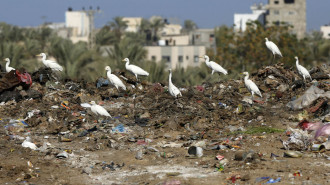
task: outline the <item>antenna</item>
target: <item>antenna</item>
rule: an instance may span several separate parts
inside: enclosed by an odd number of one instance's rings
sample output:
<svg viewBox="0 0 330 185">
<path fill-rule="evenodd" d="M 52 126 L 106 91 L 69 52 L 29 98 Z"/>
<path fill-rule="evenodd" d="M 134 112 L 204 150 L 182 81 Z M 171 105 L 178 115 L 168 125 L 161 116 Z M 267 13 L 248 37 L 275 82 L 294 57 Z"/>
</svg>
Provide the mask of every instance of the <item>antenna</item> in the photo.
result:
<svg viewBox="0 0 330 185">
<path fill-rule="evenodd" d="M 94 47 L 95 43 L 94 25 L 94 17 L 95 13 L 100 13 L 101 11 L 100 12 L 100 8 L 101 7 L 97 6 L 97 10 L 93 10 L 91 5 L 89 8 L 89 10 L 85 10 L 84 6 L 83 8 L 83 12 L 85 12 L 88 17 L 89 21 L 89 28 L 90 32 L 89 34 L 88 45 L 90 49 Z"/>
</svg>

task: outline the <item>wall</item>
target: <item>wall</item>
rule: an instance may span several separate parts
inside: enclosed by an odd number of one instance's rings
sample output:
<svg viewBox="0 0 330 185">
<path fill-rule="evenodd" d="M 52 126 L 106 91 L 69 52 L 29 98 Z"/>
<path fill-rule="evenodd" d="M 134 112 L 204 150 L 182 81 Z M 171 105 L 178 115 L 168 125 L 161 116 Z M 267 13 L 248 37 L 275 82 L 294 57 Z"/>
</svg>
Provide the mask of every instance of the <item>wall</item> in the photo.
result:
<svg viewBox="0 0 330 185">
<path fill-rule="evenodd" d="M 206 47 L 204 46 L 194 46 L 188 45 L 190 46 L 147 46 L 143 47 L 147 50 L 147 59 L 149 60 L 153 60 L 157 62 L 159 62 L 162 60 L 168 60 L 167 63 L 168 67 L 174 69 L 177 67 L 181 67 L 186 68 L 189 66 L 199 66 L 202 62 L 203 61 L 199 59 L 199 56 L 202 56 L 206 54 Z M 180 62 L 179 60 L 179 56 L 181 60 Z"/>
<path fill-rule="evenodd" d="M 322 26 L 321 25 L 320 30 L 323 34 L 323 38 L 328 39 L 330 39 L 330 25 L 328 26 Z"/>
<path fill-rule="evenodd" d="M 267 15 L 266 16 L 266 20 L 268 24 L 272 24 L 275 22 L 285 22 L 293 26 L 292 32 L 296 34 L 299 39 L 303 38 L 305 36 L 306 28 L 306 0 L 269 0 L 269 4 L 266 7 L 268 11 Z M 295 3 L 287 3 L 285 2 L 290 2 L 290 1 Z"/>
<path fill-rule="evenodd" d="M 67 11 L 65 14 L 66 21 L 65 23 L 67 28 L 73 28 L 72 36 L 75 37 L 79 37 L 88 36 L 90 32 L 89 23 L 89 19 L 85 12 L 81 11 Z"/>
</svg>

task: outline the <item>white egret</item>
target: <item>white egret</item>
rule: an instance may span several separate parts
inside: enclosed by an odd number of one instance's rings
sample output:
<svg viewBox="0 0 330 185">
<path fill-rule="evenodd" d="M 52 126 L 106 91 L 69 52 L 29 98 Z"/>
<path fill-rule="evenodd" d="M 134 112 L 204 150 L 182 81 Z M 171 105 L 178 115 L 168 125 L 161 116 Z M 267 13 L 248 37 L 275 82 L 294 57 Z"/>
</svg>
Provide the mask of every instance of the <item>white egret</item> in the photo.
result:
<svg viewBox="0 0 330 185">
<path fill-rule="evenodd" d="M 311 82 L 312 80 L 312 79 L 307 69 L 301 65 L 300 66 L 298 58 L 299 57 L 295 56 L 296 62 L 296 66 L 299 74 L 303 77 L 303 78 L 305 82 L 305 78 L 310 78 Z"/>
<path fill-rule="evenodd" d="M 125 61 L 126 62 L 125 66 L 127 70 L 134 74 L 137 80 L 138 80 L 138 75 L 143 76 L 149 76 L 149 73 L 141 68 L 135 65 L 129 64 L 129 59 L 127 58 L 126 58 L 121 61 Z"/>
<path fill-rule="evenodd" d="M 42 61 L 45 66 L 52 69 L 54 71 L 63 71 L 63 67 L 58 64 L 57 62 L 49 60 L 46 60 L 46 55 L 45 53 L 41 53 L 38 55 L 35 56 L 40 56 L 42 57 Z"/>
<path fill-rule="evenodd" d="M 91 101 L 90 103 L 91 105 L 91 110 L 94 114 L 102 116 L 110 117 L 112 118 L 110 114 L 105 110 L 107 109 L 105 109 L 101 106 L 96 104 L 95 101 Z"/>
<path fill-rule="evenodd" d="M 115 86 L 119 92 L 119 87 L 125 90 L 126 90 L 126 86 L 124 84 L 116 75 L 112 74 L 111 75 L 111 70 L 110 66 L 106 66 L 105 69 L 107 72 L 107 76 L 111 84 Z"/>
<path fill-rule="evenodd" d="M 252 95 L 252 100 L 255 93 L 256 94 L 260 96 L 261 98 L 262 96 L 262 95 L 260 91 L 255 83 L 249 79 L 248 80 L 249 76 L 249 73 L 248 72 L 244 72 L 241 74 L 245 75 L 244 80 L 245 85 L 248 90 L 249 90 Z"/>
<path fill-rule="evenodd" d="M 9 58 L 5 58 L 4 61 L 6 61 L 6 65 L 5 68 L 7 73 L 8 73 L 13 70 L 16 70 L 14 68 L 9 66 L 10 64 L 10 59 Z"/>
<path fill-rule="evenodd" d="M 265 38 L 266 42 L 265 43 L 267 47 L 272 53 L 274 57 L 274 59 L 276 54 L 282 57 L 283 57 L 279 49 L 276 44 L 275 44 L 271 41 L 268 40 L 268 38 Z"/>
<path fill-rule="evenodd" d="M 173 84 L 171 79 L 172 77 L 172 72 L 170 68 L 169 71 L 169 85 L 168 89 L 171 95 L 175 97 L 176 99 L 178 96 L 182 96 L 182 95 L 179 89 Z"/>
<path fill-rule="evenodd" d="M 200 58 L 204 58 L 205 60 L 206 65 L 211 69 L 212 69 L 212 74 L 213 76 L 214 72 L 222 73 L 226 75 L 228 74 L 227 70 L 226 70 L 221 66 L 217 63 L 213 61 L 209 61 L 209 57 L 206 55 L 203 56 L 205 57 L 198 57 Z"/>
</svg>

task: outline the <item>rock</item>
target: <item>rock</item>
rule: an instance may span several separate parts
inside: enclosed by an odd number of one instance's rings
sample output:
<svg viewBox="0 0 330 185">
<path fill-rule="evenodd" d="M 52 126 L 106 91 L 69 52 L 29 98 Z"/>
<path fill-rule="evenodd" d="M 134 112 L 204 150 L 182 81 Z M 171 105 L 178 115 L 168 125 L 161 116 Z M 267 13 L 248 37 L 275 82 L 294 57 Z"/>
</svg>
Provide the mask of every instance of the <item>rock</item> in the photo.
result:
<svg viewBox="0 0 330 185">
<path fill-rule="evenodd" d="M 151 117 L 149 112 L 145 112 L 144 114 L 140 115 L 140 118 L 150 118 Z"/>
<path fill-rule="evenodd" d="M 250 180 L 250 176 L 251 175 L 247 174 L 241 177 L 241 181 L 246 181 Z"/>
<path fill-rule="evenodd" d="M 83 173 L 89 174 L 88 175 L 92 173 L 92 168 L 88 167 L 86 167 L 82 170 L 82 174 Z"/>
<path fill-rule="evenodd" d="M 258 116 L 257 119 L 257 121 L 263 121 L 264 117 L 262 116 Z"/>
<path fill-rule="evenodd" d="M 136 154 L 135 158 L 138 160 L 142 160 L 143 158 L 143 154 L 142 150 L 139 150 Z"/>
<path fill-rule="evenodd" d="M 242 100 L 244 102 L 249 103 L 247 104 L 252 104 L 253 102 L 251 98 L 251 96 L 244 96 Z"/>
</svg>

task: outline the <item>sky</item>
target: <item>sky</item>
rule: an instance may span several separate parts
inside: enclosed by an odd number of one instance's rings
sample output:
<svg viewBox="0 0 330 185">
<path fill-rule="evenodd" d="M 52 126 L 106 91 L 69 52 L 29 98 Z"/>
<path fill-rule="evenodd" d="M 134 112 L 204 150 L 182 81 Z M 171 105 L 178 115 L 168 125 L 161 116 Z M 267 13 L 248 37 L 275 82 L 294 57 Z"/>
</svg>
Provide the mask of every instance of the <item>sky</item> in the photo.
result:
<svg viewBox="0 0 330 185">
<path fill-rule="evenodd" d="M 99 28 L 117 16 L 132 17 L 141 17 L 148 18 L 154 15 L 161 16 L 170 20 L 178 20 L 182 24 L 184 20 L 193 20 L 199 28 L 213 28 L 217 26 L 224 25 L 232 26 L 234 13 L 251 13 L 250 6 L 253 4 L 263 2 L 265 5 L 269 0 L 1 0 L 0 5 L 0 22 L 4 22 L 15 25 L 22 26 L 37 26 L 45 22 L 65 22 L 65 12 L 70 6 L 75 10 L 81 10 L 84 6 L 87 10 L 91 5 L 95 10 L 98 5 L 101 9 L 101 13 L 95 15 L 95 27 Z M 321 25 L 330 24 L 330 0 L 307 0 L 307 31 L 315 30 L 319 30 Z"/>
</svg>

